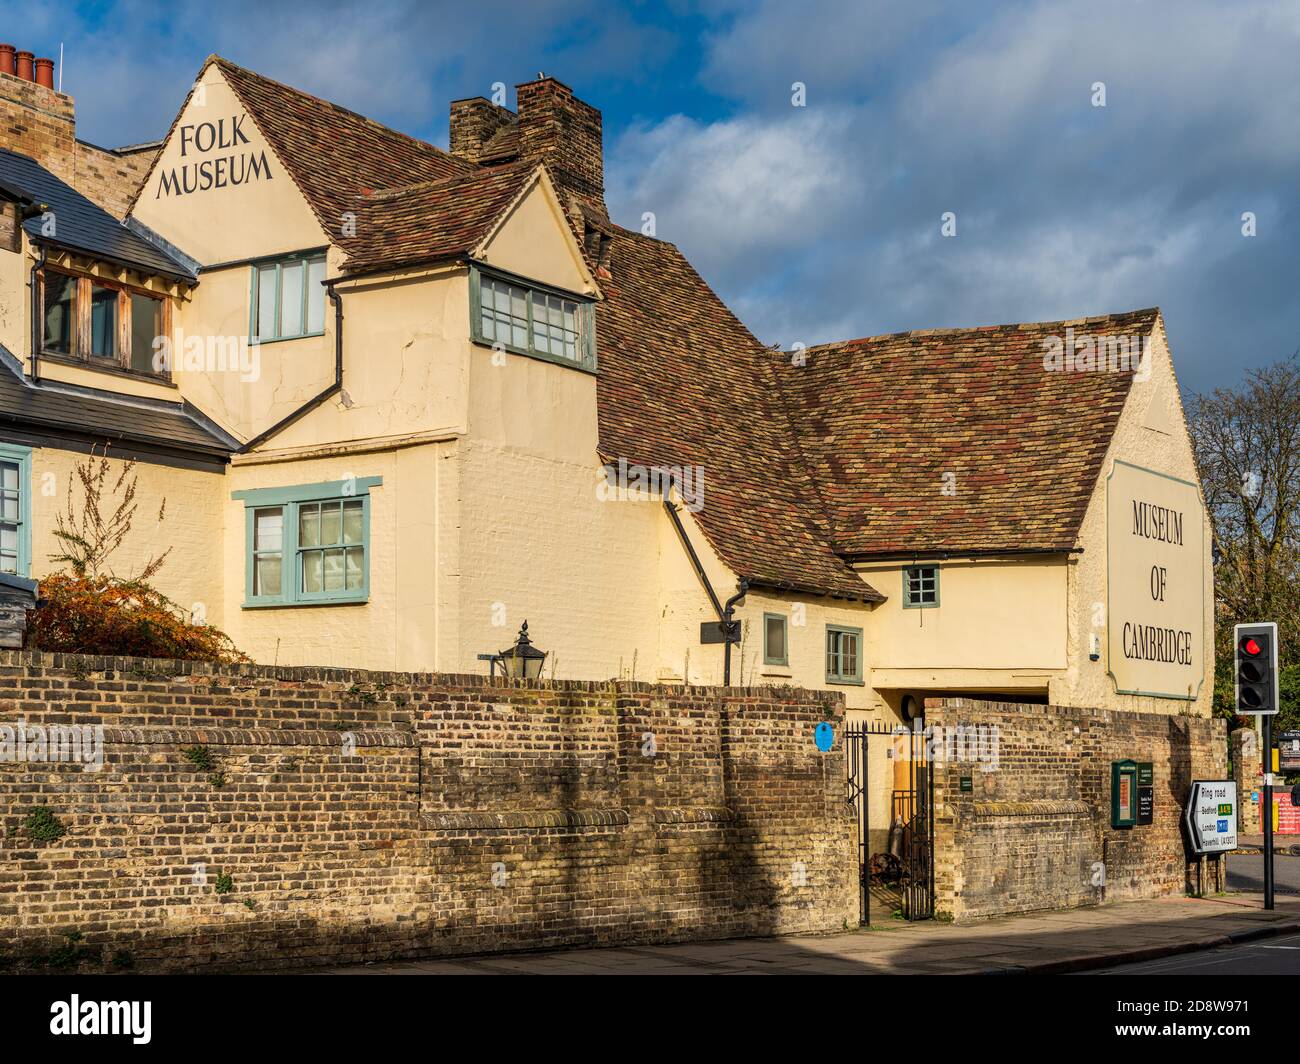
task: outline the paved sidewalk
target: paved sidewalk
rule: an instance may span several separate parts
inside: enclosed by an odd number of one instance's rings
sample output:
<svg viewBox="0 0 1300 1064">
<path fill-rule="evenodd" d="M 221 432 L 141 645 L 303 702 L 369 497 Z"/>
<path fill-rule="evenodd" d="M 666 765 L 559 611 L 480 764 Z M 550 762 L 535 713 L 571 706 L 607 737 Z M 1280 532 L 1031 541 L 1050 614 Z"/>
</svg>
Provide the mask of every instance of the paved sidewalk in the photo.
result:
<svg viewBox="0 0 1300 1064">
<path fill-rule="evenodd" d="M 1300 897 L 1278 897 L 1274 912 L 1263 911 L 1261 895 L 1243 894 L 1200 899 L 1180 897 L 992 920 L 970 925 L 952 925 L 938 922 L 892 923 L 878 928 L 820 936 L 809 935 L 674 945 L 572 950 L 389 963 L 315 970 L 312 974 L 448 974 L 623 975 L 748 974 L 1058 974 L 1146 960 L 1300 930 Z"/>
</svg>

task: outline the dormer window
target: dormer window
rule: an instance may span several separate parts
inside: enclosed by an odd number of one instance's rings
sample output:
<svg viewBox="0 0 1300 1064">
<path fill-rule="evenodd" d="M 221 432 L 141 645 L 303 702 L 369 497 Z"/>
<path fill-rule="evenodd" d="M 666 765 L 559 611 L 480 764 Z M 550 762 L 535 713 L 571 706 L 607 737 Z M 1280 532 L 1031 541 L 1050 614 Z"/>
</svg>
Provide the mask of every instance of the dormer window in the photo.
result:
<svg viewBox="0 0 1300 1064">
<path fill-rule="evenodd" d="M 594 314 L 592 304 L 576 295 L 491 273 L 476 267 L 471 270 L 471 333 L 475 342 L 495 348 L 595 371 Z"/>
<path fill-rule="evenodd" d="M 78 361 L 98 367 L 166 377 L 166 373 L 155 369 L 155 339 L 166 334 L 166 302 L 160 295 L 94 277 L 75 275 L 48 268 L 43 273 L 42 356 L 57 361 Z"/>
</svg>

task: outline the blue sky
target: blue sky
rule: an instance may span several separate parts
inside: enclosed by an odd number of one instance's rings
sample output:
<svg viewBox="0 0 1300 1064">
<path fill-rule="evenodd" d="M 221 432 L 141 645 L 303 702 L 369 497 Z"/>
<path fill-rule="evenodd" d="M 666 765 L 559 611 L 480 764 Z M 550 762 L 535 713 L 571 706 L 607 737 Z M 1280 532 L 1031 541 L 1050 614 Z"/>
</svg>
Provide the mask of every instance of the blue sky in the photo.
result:
<svg viewBox="0 0 1300 1064">
<path fill-rule="evenodd" d="M 575 0 L 493 4 L 269 0 L 157 5 L 126 2 L 0 4 L 10 41 L 45 55 L 66 49 L 63 88 L 77 97 L 78 135 L 107 146 L 153 139 L 163 134 L 206 55 L 213 52 L 445 146 L 448 101 L 552 73 L 605 113 L 608 199 L 614 219 L 632 227 L 653 211 L 660 237 L 677 243 L 762 340 L 787 346 L 897 330 L 1064 318 L 1160 305 L 1185 390 L 1237 383 L 1246 367 L 1276 360 L 1300 348 L 1300 214 L 1298 210 L 1300 5 L 1290 0 L 1179 0 L 816 2 L 624 3 Z M 956 236 L 940 236 L 943 213 L 956 215 Z M 793 83 L 806 85 L 806 106 L 792 106 Z M 1244 212 L 1254 213 L 1257 236 L 1242 235 Z M 1097 82 L 1105 83 L 1105 107 L 1093 106 Z"/>
</svg>

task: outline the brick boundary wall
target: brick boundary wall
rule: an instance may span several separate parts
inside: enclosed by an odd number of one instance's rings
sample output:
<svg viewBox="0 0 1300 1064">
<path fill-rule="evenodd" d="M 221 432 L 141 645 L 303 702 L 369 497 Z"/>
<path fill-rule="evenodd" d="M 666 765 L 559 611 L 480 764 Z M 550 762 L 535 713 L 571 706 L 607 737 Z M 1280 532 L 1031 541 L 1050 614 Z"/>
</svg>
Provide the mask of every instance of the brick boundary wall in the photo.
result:
<svg viewBox="0 0 1300 1064">
<path fill-rule="evenodd" d="M 972 762 L 942 761 L 935 765 L 935 853 L 936 911 L 959 921 L 999 915 L 1223 889 L 1221 862 L 1209 859 L 1202 864 L 1186 851 L 1181 821 L 1192 778 L 1227 778 L 1226 722 L 1202 717 L 952 699 L 927 699 L 926 725 L 998 728 L 997 765 L 991 772 Z M 1119 829 L 1110 827 L 1111 761 L 1128 759 L 1154 763 L 1154 823 Z M 971 791 L 961 791 L 962 776 L 971 779 Z M 1097 873 L 1104 863 L 1104 881 Z"/>
<path fill-rule="evenodd" d="M 835 930 L 857 922 L 856 835 L 845 796 L 843 751 L 817 752 L 812 731 L 821 720 L 843 723 L 842 698 L 794 689 L 665 687 L 639 683 L 542 682 L 528 685 L 476 677 L 190 663 L 0 651 L 0 726 L 103 725 L 104 765 L 98 770 L 63 762 L 0 760 L 0 945 L 11 967 L 45 969 L 83 953 L 82 968 L 129 960 L 136 969 L 202 971 L 273 968 L 575 945 L 609 945 Z M 32 807 L 44 805 L 66 826 L 66 835 L 45 843 L 29 839 L 24 826 Z M 200 769 L 182 754 L 192 745 L 207 748 L 214 765 Z M 216 894 L 217 878 L 227 876 L 232 889 Z"/>
<path fill-rule="evenodd" d="M 1229 737 L 1232 753 L 1233 777 L 1238 785 L 1238 834 L 1263 834 L 1262 803 L 1264 767 L 1260 742 L 1253 726 L 1234 730 Z M 1259 800 L 1252 800 L 1252 794 L 1261 796 Z"/>
</svg>

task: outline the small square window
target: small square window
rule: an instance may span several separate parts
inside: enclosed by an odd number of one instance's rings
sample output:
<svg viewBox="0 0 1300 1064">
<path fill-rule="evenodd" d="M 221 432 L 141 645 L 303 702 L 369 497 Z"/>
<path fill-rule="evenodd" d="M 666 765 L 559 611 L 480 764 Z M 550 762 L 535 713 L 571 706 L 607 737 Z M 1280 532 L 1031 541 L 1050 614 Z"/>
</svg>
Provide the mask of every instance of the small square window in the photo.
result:
<svg viewBox="0 0 1300 1064">
<path fill-rule="evenodd" d="M 913 608 L 936 607 L 939 603 L 939 579 L 937 566 L 916 566 L 903 569 L 904 608 Z"/>
<path fill-rule="evenodd" d="M 788 642 L 788 629 L 787 618 L 783 615 L 767 613 L 764 617 L 764 664 L 785 666 L 789 665 Z"/>
</svg>

